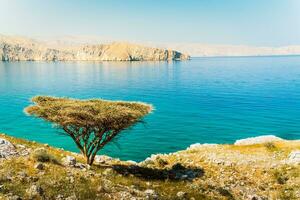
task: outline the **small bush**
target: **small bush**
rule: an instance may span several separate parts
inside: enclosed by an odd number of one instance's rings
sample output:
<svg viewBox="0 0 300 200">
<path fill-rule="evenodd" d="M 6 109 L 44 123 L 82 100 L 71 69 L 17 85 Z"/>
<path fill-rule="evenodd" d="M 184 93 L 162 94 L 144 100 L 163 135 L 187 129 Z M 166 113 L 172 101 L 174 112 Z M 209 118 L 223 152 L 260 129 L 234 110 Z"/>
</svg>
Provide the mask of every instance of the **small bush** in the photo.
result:
<svg viewBox="0 0 300 200">
<path fill-rule="evenodd" d="M 269 150 L 272 151 L 277 150 L 277 148 L 275 144 L 271 142 L 268 142 L 263 145 Z"/>
<path fill-rule="evenodd" d="M 33 159 L 39 162 L 51 162 L 55 164 L 59 164 L 59 161 L 52 155 L 48 153 L 46 149 L 42 148 L 39 148 L 37 149 L 33 152 L 32 157 Z"/>
<path fill-rule="evenodd" d="M 230 200 L 235 198 L 233 196 L 227 189 L 220 187 L 216 190 L 223 196 L 228 198 L 226 199 L 230 199 Z"/>
<path fill-rule="evenodd" d="M 277 182 L 277 183 L 281 184 L 285 184 L 288 180 L 289 179 L 287 175 L 284 173 L 277 170 L 277 171 L 274 172 L 274 177 Z"/>
<path fill-rule="evenodd" d="M 286 200 L 294 200 L 298 199 L 293 188 L 285 188 L 282 190 L 280 190 L 279 195 L 279 199 Z"/>
<path fill-rule="evenodd" d="M 162 158 L 158 156 L 156 159 L 156 161 L 159 167 L 166 167 L 164 166 L 168 165 L 168 161 L 167 161 Z"/>
</svg>

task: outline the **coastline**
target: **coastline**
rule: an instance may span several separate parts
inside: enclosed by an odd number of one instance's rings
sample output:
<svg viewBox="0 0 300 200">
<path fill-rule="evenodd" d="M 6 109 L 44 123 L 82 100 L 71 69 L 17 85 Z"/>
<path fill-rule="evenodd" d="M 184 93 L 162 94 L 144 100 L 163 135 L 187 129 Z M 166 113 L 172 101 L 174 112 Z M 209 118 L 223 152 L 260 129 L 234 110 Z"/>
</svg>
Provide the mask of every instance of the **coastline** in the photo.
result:
<svg viewBox="0 0 300 200">
<path fill-rule="evenodd" d="M 0 183 L 6 190 L 0 190 L 0 196 L 9 197 L 13 194 L 18 195 L 26 199 L 32 195 L 44 196 L 50 199 L 59 195 L 67 197 L 73 194 L 80 199 L 84 199 L 93 191 L 93 199 L 128 199 L 132 198 L 141 199 L 249 199 L 296 199 L 300 197 L 300 140 L 284 140 L 273 136 L 245 139 L 235 144 L 194 144 L 184 150 L 168 154 L 156 154 L 138 163 L 131 161 L 123 161 L 103 155 L 97 157 L 94 167 L 84 165 L 83 157 L 79 154 L 58 149 L 47 145 L 15 138 L 5 135 L 0 135 L 2 139 L 9 141 L 13 146 L 9 146 L 16 152 L 5 158 L 0 160 L 1 169 L 0 173 L 2 177 L 11 176 Z M 49 162 L 40 162 L 33 159 L 32 154 L 42 147 L 61 164 L 57 164 Z M 42 194 L 29 192 L 31 187 L 44 189 Z M 67 187 L 73 186 L 67 191 L 61 191 L 52 184 Z M 43 165 L 43 170 L 35 168 L 39 165 Z M 27 173 L 26 177 L 20 177 L 20 173 Z M 30 177 L 36 177 L 38 181 L 33 181 Z M 59 180 L 52 179 L 59 174 Z M 65 159 L 70 160 L 65 165 Z M 80 190 L 73 190 L 80 186 Z M 78 187 L 73 188 L 74 184 Z"/>
</svg>

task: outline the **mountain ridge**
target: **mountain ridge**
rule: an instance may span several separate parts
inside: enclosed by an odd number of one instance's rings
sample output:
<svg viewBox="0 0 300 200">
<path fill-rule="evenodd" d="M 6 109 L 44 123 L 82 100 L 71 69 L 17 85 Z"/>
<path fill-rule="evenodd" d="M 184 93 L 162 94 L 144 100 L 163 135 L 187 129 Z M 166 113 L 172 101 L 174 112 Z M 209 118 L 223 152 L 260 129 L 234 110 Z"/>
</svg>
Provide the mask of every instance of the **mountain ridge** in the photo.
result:
<svg viewBox="0 0 300 200">
<path fill-rule="evenodd" d="M 300 45 L 293 45 L 278 47 L 249 46 L 245 45 L 225 45 L 211 44 L 191 43 L 180 43 L 176 44 L 163 44 L 157 45 L 157 47 L 170 48 L 174 48 L 180 51 L 185 52 L 194 57 L 208 57 L 229 56 L 277 56 L 296 55 L 300 55 Z"/>
<path fill-rule="evenodd" d="M 177 51 L 166 49 L 148 47 L 136 44 L 125 42 L 115 42 L 108 44 L 87 44 L 72 46 L 56 46 L 48 45 L 47 43 L 23 37 L 16 37 L 0 35 L 0 60 L 5 61 L 160 61 L 183 60 L 188 60 L 190 57 Z"/>
</svg>

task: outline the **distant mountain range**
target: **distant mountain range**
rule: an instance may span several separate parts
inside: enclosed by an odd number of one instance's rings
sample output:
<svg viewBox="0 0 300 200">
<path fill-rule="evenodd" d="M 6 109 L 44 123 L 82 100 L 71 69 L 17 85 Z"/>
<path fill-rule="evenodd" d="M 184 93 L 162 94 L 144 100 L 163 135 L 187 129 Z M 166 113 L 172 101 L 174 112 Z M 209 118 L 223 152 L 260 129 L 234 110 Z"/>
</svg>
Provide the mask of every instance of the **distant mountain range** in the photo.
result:
<svg viewBox="0 0 300 200">
<path fill-rule="evenodd" d="M 165 43 L 143 42 L 138 42 L 138 43 L 159 48 L 168 49 L 173 49 L 195 57 L 201 57 L 224 56 L 251 56 L 286 55 L 300 55 L 300 45 L 296 45 L 279 47 L 263 47 L 240 45 L 223 45 L 213 44 L 191 43 Z M 106 43 L 109 41 L 113 41 L 112 39 L 94 36 L 62 36 L 64 37 L 39 38 L 44 41 L 47 41 L 48 44 L 57 45 L 72 45 L 85 44 Z"/>
<path fill-rule="evenodd" d="M 5 36 L 0 34 L 0 60 L 28 60 L 78 60 L 111 61 L 129 61 L 158 60 L 184 60 L 189 59 L 189 55 L 193 57 L 207 57 L 230 56 L 263 56 L 286 55 L 300 55 L 300 45 L 287 46 L 281 47 L 260 47 L 240 45 L 224 45 L 193 43 L 164 43 L 140 42 L 141 45 L 133 44 L 125 42 L 115 42 L 106 38 L 102 38 L 95 36 L 74 36 L 52 37 L 48 38 L 44 37 L 37 37 L 33 40 L 25 37 Z"/>
<path fill-rule="evenodd" d="M 5 61 L 156 61 L 179 60 L 184 60 L 189 59 L 189 56 L 176 51 L 158 48 L 147 47 L 140 45 L 123 42 L 115 42 L 108 44 L 73 44 L 53 43 L 35 40 L 22 37 L 16 37 L 0 35 L 0 60 Z"/>
<path fill-rule="evenodd" d="M 292 55 L 300 55 L 300 45 L 298 46 L 271 47 L 259 47 L 239 45 L 212 45 L 208 44 L 190 43 L 183 44 L 159 44 L 155 46 L 165 48 L 170 48 L 175 49 L 181 52 L 187 53 L 193 57 L 207 57 L 228 56 L 257 56 Z"/>
</svg>

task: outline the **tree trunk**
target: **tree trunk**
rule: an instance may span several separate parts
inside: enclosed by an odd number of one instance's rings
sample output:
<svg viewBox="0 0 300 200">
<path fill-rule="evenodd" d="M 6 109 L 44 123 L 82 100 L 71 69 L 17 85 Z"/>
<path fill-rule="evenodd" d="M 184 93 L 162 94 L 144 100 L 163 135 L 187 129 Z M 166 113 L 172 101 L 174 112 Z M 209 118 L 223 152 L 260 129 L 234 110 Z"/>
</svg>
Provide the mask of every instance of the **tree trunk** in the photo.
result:
<svg viewBox="0 0 300 200">
<path fill-rule="evenodd" d="M 89 163 L 87 164 L 92 165 L 93 164 L 95 157 L 97 153 L 93 154 L 90 156 L 90 158 Z"/>
<path fill-rule="evenodd" d="M 89 164 L 90 166 L 91 157 L 87 152 L 83 152 L 84 158 L 85 156 L 86 164 Z"/>
<path fill-rule="evenodd" d="M 86 156 L 86 163 L 89 164 L 90 164 L 90 160 L 89 157 Z"/>
</svg>

